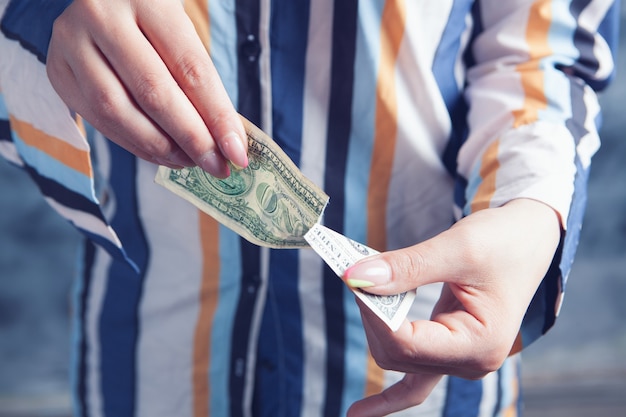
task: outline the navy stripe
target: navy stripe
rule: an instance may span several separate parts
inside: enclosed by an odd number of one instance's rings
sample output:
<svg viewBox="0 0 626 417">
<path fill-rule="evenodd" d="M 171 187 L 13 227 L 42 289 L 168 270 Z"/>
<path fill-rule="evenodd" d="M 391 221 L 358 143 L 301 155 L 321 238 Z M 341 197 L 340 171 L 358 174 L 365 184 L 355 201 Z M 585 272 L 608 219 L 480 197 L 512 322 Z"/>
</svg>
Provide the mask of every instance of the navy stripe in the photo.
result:
<svg viewBox="0 0 626 417">
<path fill-rule="evenodd" d="M 4 119 L 0 119 L 0 141 L 6 141 L 13 142 L 12 138 L 10 122 L 8 120 Z"/>
<path fill-rule="evenodd" d="M 260 248 L 240 237 L 242 264 L 241 288 L 233 325 L 229 387 L 230 416 L 235 417 L 244 415 L 243 407 L 244 403 L 245 378 L 248 366 L 247 362 L 250 333 L 250 329 L 257 300 L 258 291 L 261 282 L 260 275 Z"/>
<path fill-rule="evenodd" d="M 260 127 L 261 115 L 261 96 L 259 79 L 260 73 L 258 62 L 260 51 L 260 45 L 258 37 L 259 29 L 259 2 L 252 0 L 236 0 L 236 13 L 238 60 L 238 104 L 239 112 L 256 125 Z"/>
<path fill-rule="evenodd" d="M 577 76 L 587 79 L 592 79 L 599 67 L 599 63 L 593 51 L 594 45 L 594 34 L 577 24 L 574 34 L 574 44 L 579 52 L 579 57 L 574 66 L 574 70 Z M 592 0 L 573 0 L 570 4 L 570 12 L 576 21 L 580 20 L 580 15 L 584 10 L 590 4 Z"/>
<path fill-rule="evenodd" d="M 474 2 L 473 0 L 455 0 L 447 23 L 433 60 L 432 71 L 450 116 L 452 129 L 448 144 L 444 152 L 443 159 L 444 164 L 451 175 L 456 174 L 456 157 L 461 145 L 467 136 L 467 105 L 461 93 L 464 86 L 458 86 L 455 77 L 455 67 L 461 44 L 461 35 L 466 28 L 466 17 Z"/>
<path fill-rule="evenodd" d="M 283 149 L 296 165 L 299 165 L 302 134 L 303 104 L 303 96 L 309 21 L 309 8 L 308 1 L 276 0 L 272 5 L 271 28 L 270 36 L 272 53 L 271 57 L 273 121 L 272 132 L 274 140 Z"/>
<path fill-rule="evenodd" d="M 328 121 L 326 164 L 324 187 L 333 202 L 325 210 L 325 224 L 333 230 L 343 233 L 345 209 L 345 185 L 344 180 L 346 172 L 348 147 L 352 118 L 352 103 L 354 79 L 354 64 L 356 48 L 358 1 L 354 0 L 334 1 L 334 14 L 333 18 L 331 82 Z M 346 338 L 345 329 L 344 294 L 345 286 L 328 267 L 324 267 L 324 300 L 327 344 L 328 348 L 326 368 L 327 380 L 326 386 L 324 416 L 339 416 L 341 412 L 344 385 L 346 377 L 345 372 L 345 354 Z"/>
<path fill-rule="evenodd" d="M 452 376 L 448 376 L 446 399 L 442 417 L 473 417 L 478 416 L 480 409 L 480 404 L 482 396 L 482 380 L 468 380 Z"/>
<path fill-rule="evenodd" d="M 262 320 L 258 344 L 254 404 L 254 414 L 260 416 L 287 417 L 299 414 L 302 401 L 304 352 L 303 354 L 302 322 L 298 280 L 298 250 L 271 250 L 270 257 L 267 297 Z M 304 2 L 294 2 L 290 0 L 272 1 L 270 25 L 272 94 L 272 134 L 275 141 L 297 165 L 299 164 L 302 132 L 303 91 L 308 30 L 308 5 Z"/>
<path fill-rule="evenodd" d="M 33 53 L 39 61 L 45 64 L 52 31 L 53 22 L 65 9 L 73 1 L 69 0 L 12 0 L 5 10 L 0 27 L 5 36 L 10 39 L 16 40 L 27 50 Z"/>
<path fill-rule="evenodd" d="M 113 261 L 109 270 L 106 291 L 104 296 L 99 326 L 101 345 L 101 359 L 100 366 L 104 414 L 119 417 L 134 417 L 136 402 L 136 352 L 139 329 L 139 306 L 145 273 L 149 258 L 149 250 L 142 224 L 138 216 L 136 173 L 136 158 L 109 141 L 113 169 L 109 178 L 115 191 L 116 209 L 111 225 L 117 231 L 129 255 L 139 266 L 139 273 L 126 262 L 117 260 Z"/>
<path fill-rule="evenodd" d="M 104 222 L 103 216 L 97 204 L 82 195 L 71 190 L 60 184 L 54 180 L 44 176 L 40 175 L 38 171 L 26 164 L 24 168 L 40 189 L 43 195 L 52 199 L 58 202 L 67 208 L 83 212 L 93 216 Z"/>
<path fill-rule="evenodd" d="M 87 327 L 86 320 L 89 296 L 91 289 L 91 279 L 95 256 L 95 246 L 91 241 L 85 240 L 83 247 L 83 257 L 82 274 L 80 282 L 80 292 L 77 296 L 76 303 L 76 316 L 80 320 L 78 329 L 76 329 L 79 340 L 75 348 L 76 362 L 75 372 L 76 372 L 75 398 L 77 399 L 79 409 L 73 410 L 81 417 L 88 417 L 90 413 L 87 403 L 87 379 L 88 372 L 86 363 L 89 349 L 87 341 Z"/>
<path fill-rule="evenodd" d="M 596 73 L 600 66 L 598 59 L 594 52 L 595 43 L 594 40 L 595 33 L 591 33 L 582 27 L 577 25 L 574 35 L 574 44 L 579 52 L 579 57 L 573 67 L 574 73 L 585 80 L 593 89 L 600 90 L 607 86 L 614 75 L 614 70 L 607 79 L 599 79 L 595 78 Z M 602 21 L 598 29 L 599 34 L 607 41 L 613 53 L 614 60 L 617 43 L 619 36 L 618 30 L 619 26 L 619 14 L 620 2 L 616 1 L 607 12 Z M 583 11 L 591 4 L 592 0 L 573 0 L 570 4 L 570 12 L 577 22 Z"/>
<path fill-rule="evenodd" d="M 303 385 L 302 381 L 304 356 L 303 351 L 301 309 L 299 301 L 298 280 L 298 250 L 271 250 L 270 273 L 267 297 L 258 346 L 254 404 L 254 416 L 287 417 L 300 415 Z"/>
<path fill-rule="evenodd" d="M 502 406 L 502 401 L 504 393 L 503 384 L 509 381 L 503 381 L 503 371 L 502 366 L 497 372 L 497 382 L 496 401 L 493 409 L 492 416 L 497 417 L 500 413 Z"/>
<path fill-rule="evenodd" d="M 251 325 L 255 309 L 260 281 L 260 248 L 240 237 L 242 271 L 240 293 L 234 319 L 233 327 L 229 385 L 230 416 L 243 416 L 245 381 L 248 366 L 247 362 Z M 259 2 L 254 0 L 236 0 L 236 12 L 238 67 L 237 73 L 238 95 L 238 111 L 254 124 L 260 125 L 261 117 L 261 98 L 259 78 L 260 73 L 258 59 L 260 51 L 260 46 L 258 38 L 259 26 Z"/>
</svg>

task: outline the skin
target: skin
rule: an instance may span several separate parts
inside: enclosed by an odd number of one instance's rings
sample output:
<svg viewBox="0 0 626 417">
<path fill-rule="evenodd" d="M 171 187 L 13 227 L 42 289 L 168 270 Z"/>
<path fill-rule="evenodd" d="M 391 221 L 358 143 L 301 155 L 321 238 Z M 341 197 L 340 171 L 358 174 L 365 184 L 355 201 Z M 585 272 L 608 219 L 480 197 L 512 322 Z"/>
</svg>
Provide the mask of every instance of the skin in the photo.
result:
<svg viewBox="0 0 626 417">
<path fill-rule="evenodd" d="M 486 209 L 470 215 L 436 237 L 411 247 L 368 258 L 349 269 L 344 278 L 351 283 L 371 282 L 366 291 L 378 294 L 394 294 L 435 282 L 444 282 L 443 291 L 430 320 L 403 323 L 394 334 L 365 306 L 359 305 L 372 354 L 381 367 L 407 373 L 402 381 L 379 394 L 357 401 L 349 410 L 349 417 L 370 417 L 381 416 L 422 403 L 442 376 L 446 374 L 478 379 L 499 367 L 510 352 L 525 312 L 554 255 L 560 236 L 560 221 L 553 209 L 537 201 L 518 199 L 498 208 Z M 229 175 L 227 160 L 242 168 L 248 164 L 244 129 L 208 55 L 178 0 L 75 0 L 54 23 L 47 64 L 50 81 L 66 104 L 114 142 L 145 160 L 172 167 L 198 165 L 214 176 L 223 178 Z"/>
<path fill-rule="evenodd" d="M 48 53 L 47 70 L 52 85 L 69 107 L 82 116 L 112 141 L 145 160 L 172 167 L 198 165 L 214 176 L 223 178 L 229 176 L 228 159 L 241 168 L 248 165 L 244 128 L 211 61 L 180 1 L 166 0 L 75 0 L 55 22 Z"/>
<path fill-rule="evenodd" d="M 444 282 L 443 290 L 430 319 L 403 323 L 395 334 L 364 305 L 359 304 L 370 349 L 374 358 L 382 368 L 406 372 L 405 379 L 381 393 L 356 402 L 348 412 L 349 417 L 367 417 L 382 416 L 423 402 L 442 375 L 454 375 L 475 380 L 499 368 L 511 351 L 527 307 L 549 267 L 560 238 L 560 221 L 555 211 L 547 205 L 530 199 L 516 199 L 498 208 L 491 208 L 474 213 L 456 223 L 453 227 L 433 238 L 408 248 L 388 252 L 363 260 L 347 270 L 344 280 L 378 281 L 375 285 L 367 286 L 366 291 L 377 294 L 395 294 L 435 282 Z M 387 265 L 387 274 L 381 273 L 382 265 Z"/>
</svg>

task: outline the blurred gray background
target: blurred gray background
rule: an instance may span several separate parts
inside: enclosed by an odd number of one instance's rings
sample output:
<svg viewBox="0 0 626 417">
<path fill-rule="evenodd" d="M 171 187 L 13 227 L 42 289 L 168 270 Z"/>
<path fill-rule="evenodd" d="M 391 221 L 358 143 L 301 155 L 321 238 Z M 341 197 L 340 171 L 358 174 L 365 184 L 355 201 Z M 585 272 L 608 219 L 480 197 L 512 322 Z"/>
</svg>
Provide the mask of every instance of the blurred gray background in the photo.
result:
<svg viewBox="0 0 626 417">
<path fill-rule="evenodd" d="M 547 335 L 524 351 L 523 384 L 521 388 L 526 396 L 525 417 L 551 417 L 626 416 L 626 251 L 626 83 L 626 36 L 622 36 L 617 77 L 611 89 L 601 95 L 604 110 L 603 145 L 593 161 L 589 190 L 589 201 L 578 254 L 569 282 L 561 315 L 554 328 Z M 71 289 L 75 266 L 77 233 L 48 207 L 25 174 L 0 158 L 0 417 L 70 416 L 71 402 L 69 394 L 70 333 L 69 324 Z M 622 26 L 626 25 L 626 7 L 622 7 Z"/>
</svg>

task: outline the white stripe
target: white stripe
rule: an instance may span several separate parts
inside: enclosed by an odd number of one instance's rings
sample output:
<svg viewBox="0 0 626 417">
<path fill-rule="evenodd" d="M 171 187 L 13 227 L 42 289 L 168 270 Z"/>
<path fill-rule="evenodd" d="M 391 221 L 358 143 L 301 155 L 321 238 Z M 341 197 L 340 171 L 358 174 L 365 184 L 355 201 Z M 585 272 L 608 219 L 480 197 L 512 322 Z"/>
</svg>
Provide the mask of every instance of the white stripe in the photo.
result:
<svg viewBox="0 0 626 417">
<path fill-rule="evenodd" d="M 267 297 L 269 272 L 269 267 L 270 249 L 266 247 L 260 247 L 260 283 L 257 289 L 257 296 L 250 326 L 249 341 L 247 349 L 246 370 L 242 407 L 244 416 L 253 417 L 252 408 L 252 404 L 254 392 L 254 388 L 256 365 L 256 356 L 259 334 Z"/>
<path fill-rule="evenodd" d="M 19 155 L 16 148 L 15 144 L 11 142 L 7 141 L 0 141 L 0 155 L 12 163 L 18 166 L 23 167 L 24 163 L 22 159 Z"/>
<path fill-rule="evenodd" d="M 45 197 L 45 199 L 52 208 L 77 227 L 87 231 L 93 234 L 101 237 L 109 241 L 117 247 L 121 247 L 121 242 L 111 227 L 107 225 L 98 218 L 86 212 L 70 208 L 61 204 L 55 200 L 49 197 Z"/>
<path fill-rule="evenodd" d="M 394 417 L 425 417 L 442 416 L 446 400 L 448 377 L 444 376 L 434 388 L 422 404 L 393 414 Z M 385 385 L 388 386 L 400 380 L 405 375 L 399 372 L 385 371 Z"/>
<path fill-rule="evenodd" d="M 607 78 L 613 69 L 613 60 L 610 49 L 606 43 L 605 39 L 600 36 L 597 32 L 602 21 L 613 4 L 613 0 L 597 0 L 590 3 L 580 14 L 578 23 L 581 28 L 588 30 L 590 34 L 595 34 L 594 39 L 594 54 L 597 56 L 599 67 L 596 73 L 596 77 L 602 79 Z"/>
<path fill-rule="evenodd" d="M 48 78 L 45 66 L 30 52 L 22 48 L 18 42 L 9 40 L 3 36 L 0 36 L 0 48 L 2 55 L 0 62 L 0 79 L 2 83 L 1 88 L 5 98 L 6 106 L 14 117 L 31 124 L 36 128 L 78 149 L 85 151 L 89 151 L 89 145 L 80 132 L 71 116 L 68 108 L 53 88 Z"/>
<path fill-rule="evenodd" d="M 87 414 L 93 417 L 103 417 L 103 404 L 100 369 L 100 351 L 99 326 L 101 313 L 108 280 L 108 271 L 112 263 L 110 255 L 100 247 L 96 247 L 93 269 L 86 306 L 86 310 L 84 318 L 85 324 L 85 335 L 87 343 L 87 350 L 85 359 L 87 371 L 86 382 L 86 403 L 89 411 Z"/>
<path fill-rule="evenodd" d="M 498 398 L 499 377 L 498 372 L 493 372 L 482 378 L 482 394 L 479 409 L 479 417 L 492 417 Z"/>
<path fill-rule="evenodd" d="M 220 1 L 208 1 L 208 14 L 210 18 L 209 26 L 210 28 L 210 55 L 228 94 L 235 107 L 237 107 L 238 95 L 237 72 L 237 29 L 235 13 L 235 0 L 222 0 Z"/>
<path fill-rule="evenodd" d="M 260 2 L 259 29 L 259 40 L 261 48 L 261 52 L 259 56 L 259 64 L 260 78 L 259 78 L 261 98 L 261 128 L 272 137 L 273 126 L 272 111 L 272 87 L 271 66 L 270 31 L 271 5 L 271 0 L 265 0 Z"/>
<path fill-rule="evenodd" d="M 301 159 L 301 172 L 317 185 L 323 186 L 326 148 L 326 136 L 328 120 L 328 106 L 330 95 L 330 78 L 332 43 L 333 1 L 317 0 L 310 3 L 308 42 L 305 67 L 302 138 Z M 324 306 L 323 293 L 323 268 L 321 259 L 311 250 L 302 250 L 299 254 L 299 288 L 304 344 L 303 382 L 301 412 L 301 417 L 315 417 L 323 414 L 325 393 L 325 387 L 322 381 L 326 381 L 326 368 L 327 346 L 325 334 L 325 316 L 320 313 L 320 306 Z"/>
<path fill-rule="evenodd" d="M 596 123 L 597 117 L 600 112 L 600 106 L 597 97 L 590 87 L 585 86 L 583 100 L 587 109 L 586 120 L 584 121 L 584 125 L 588 133 L 580 139 L 576 149 L 583 168 L 587 168 L 590 166 L 592 156 L 597 152 L 600 147 L 600 139 L 597 132 L 597 127 Z"/>
<path fill-rule="evenodd" d="M 193 391 L 192 383 L 194 338 L 199 308 L 199 292 L 202 274 L 202 244 L 200 240 L 198 211 L 183 199 L 173 196 L 168 190 L 153 183 L 157 166 L 138 159 L 136 176 L 139 207 L 139 216 L 142 220 L 150 253 L 139 311 L 140 332 L 137 349 L 137 416 L 175 415 L 181 417 L 193 415 L 192 404 L 188 397 Z M 161 226 L 167 221 L 167 227 Z"/>
<path fill-rule="evenodd" d="M 404 37 L 400 48 L 395 70 L 398 117 L 398 131 L 387 206 L 387 222 L 388 250 L 413 245 L 448 228 L 452 217 L 452 180 L 441 161 L 441 156 L 450 136 L 451 124 L 444 101 L 440 97 L 436 81 L 432 72 L 432 59 L 445 28 L 452 5 L 448 0 L 444 9 L 438 2 L 436 8 L 429 3 L 407 2 L 407 19 Z M 440 208 L 449 207 L 449 211 Z"/>
</svg>

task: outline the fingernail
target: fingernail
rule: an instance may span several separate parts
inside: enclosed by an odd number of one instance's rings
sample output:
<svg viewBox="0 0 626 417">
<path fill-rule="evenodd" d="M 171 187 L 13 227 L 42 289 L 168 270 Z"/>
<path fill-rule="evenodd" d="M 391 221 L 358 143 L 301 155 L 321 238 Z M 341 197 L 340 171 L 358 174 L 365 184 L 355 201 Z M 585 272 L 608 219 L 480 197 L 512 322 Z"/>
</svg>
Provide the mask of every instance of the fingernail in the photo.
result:
<svg viewBox="0 0 626 417">
<path fill-rule="evenodd" d="M 223 153 L 231 162 L 236 168 L 242 169 L 248 165 L 248 159 L 246 150 L 242 138 L 238 134 L 231 132 L 223 137 L 219 143 Z"/>
<path fill-rule="evenodd" d="M 371 287 L 375 285 L 373 282 L 364 280 L 352 279 L 347 279 L 346 281 L 349 286 L 355 288 L 364 288 Z"/>
<path fill-rule="evenodd" d="M 211 150 L 207 152 L 200 158 L 199 163 L 200 167 L 207 172 L 212 175 L 219 178 L 227 178 L 230 174 L 228 166 L 225 160 L 214 150 Z"/>
<path fill-rule="evenodd" d="M 391 270 L 387 262 L 381 259 L 374 259 L 359 262 L 347 269 L 344 275 L 347 283 L 351 286 L 357 288 L 369 287 L 377 285 L 383 285 L 387 283 L 391 280 Z M 353 286 L 352 282 L 358 284 Z"/>
</svg>

